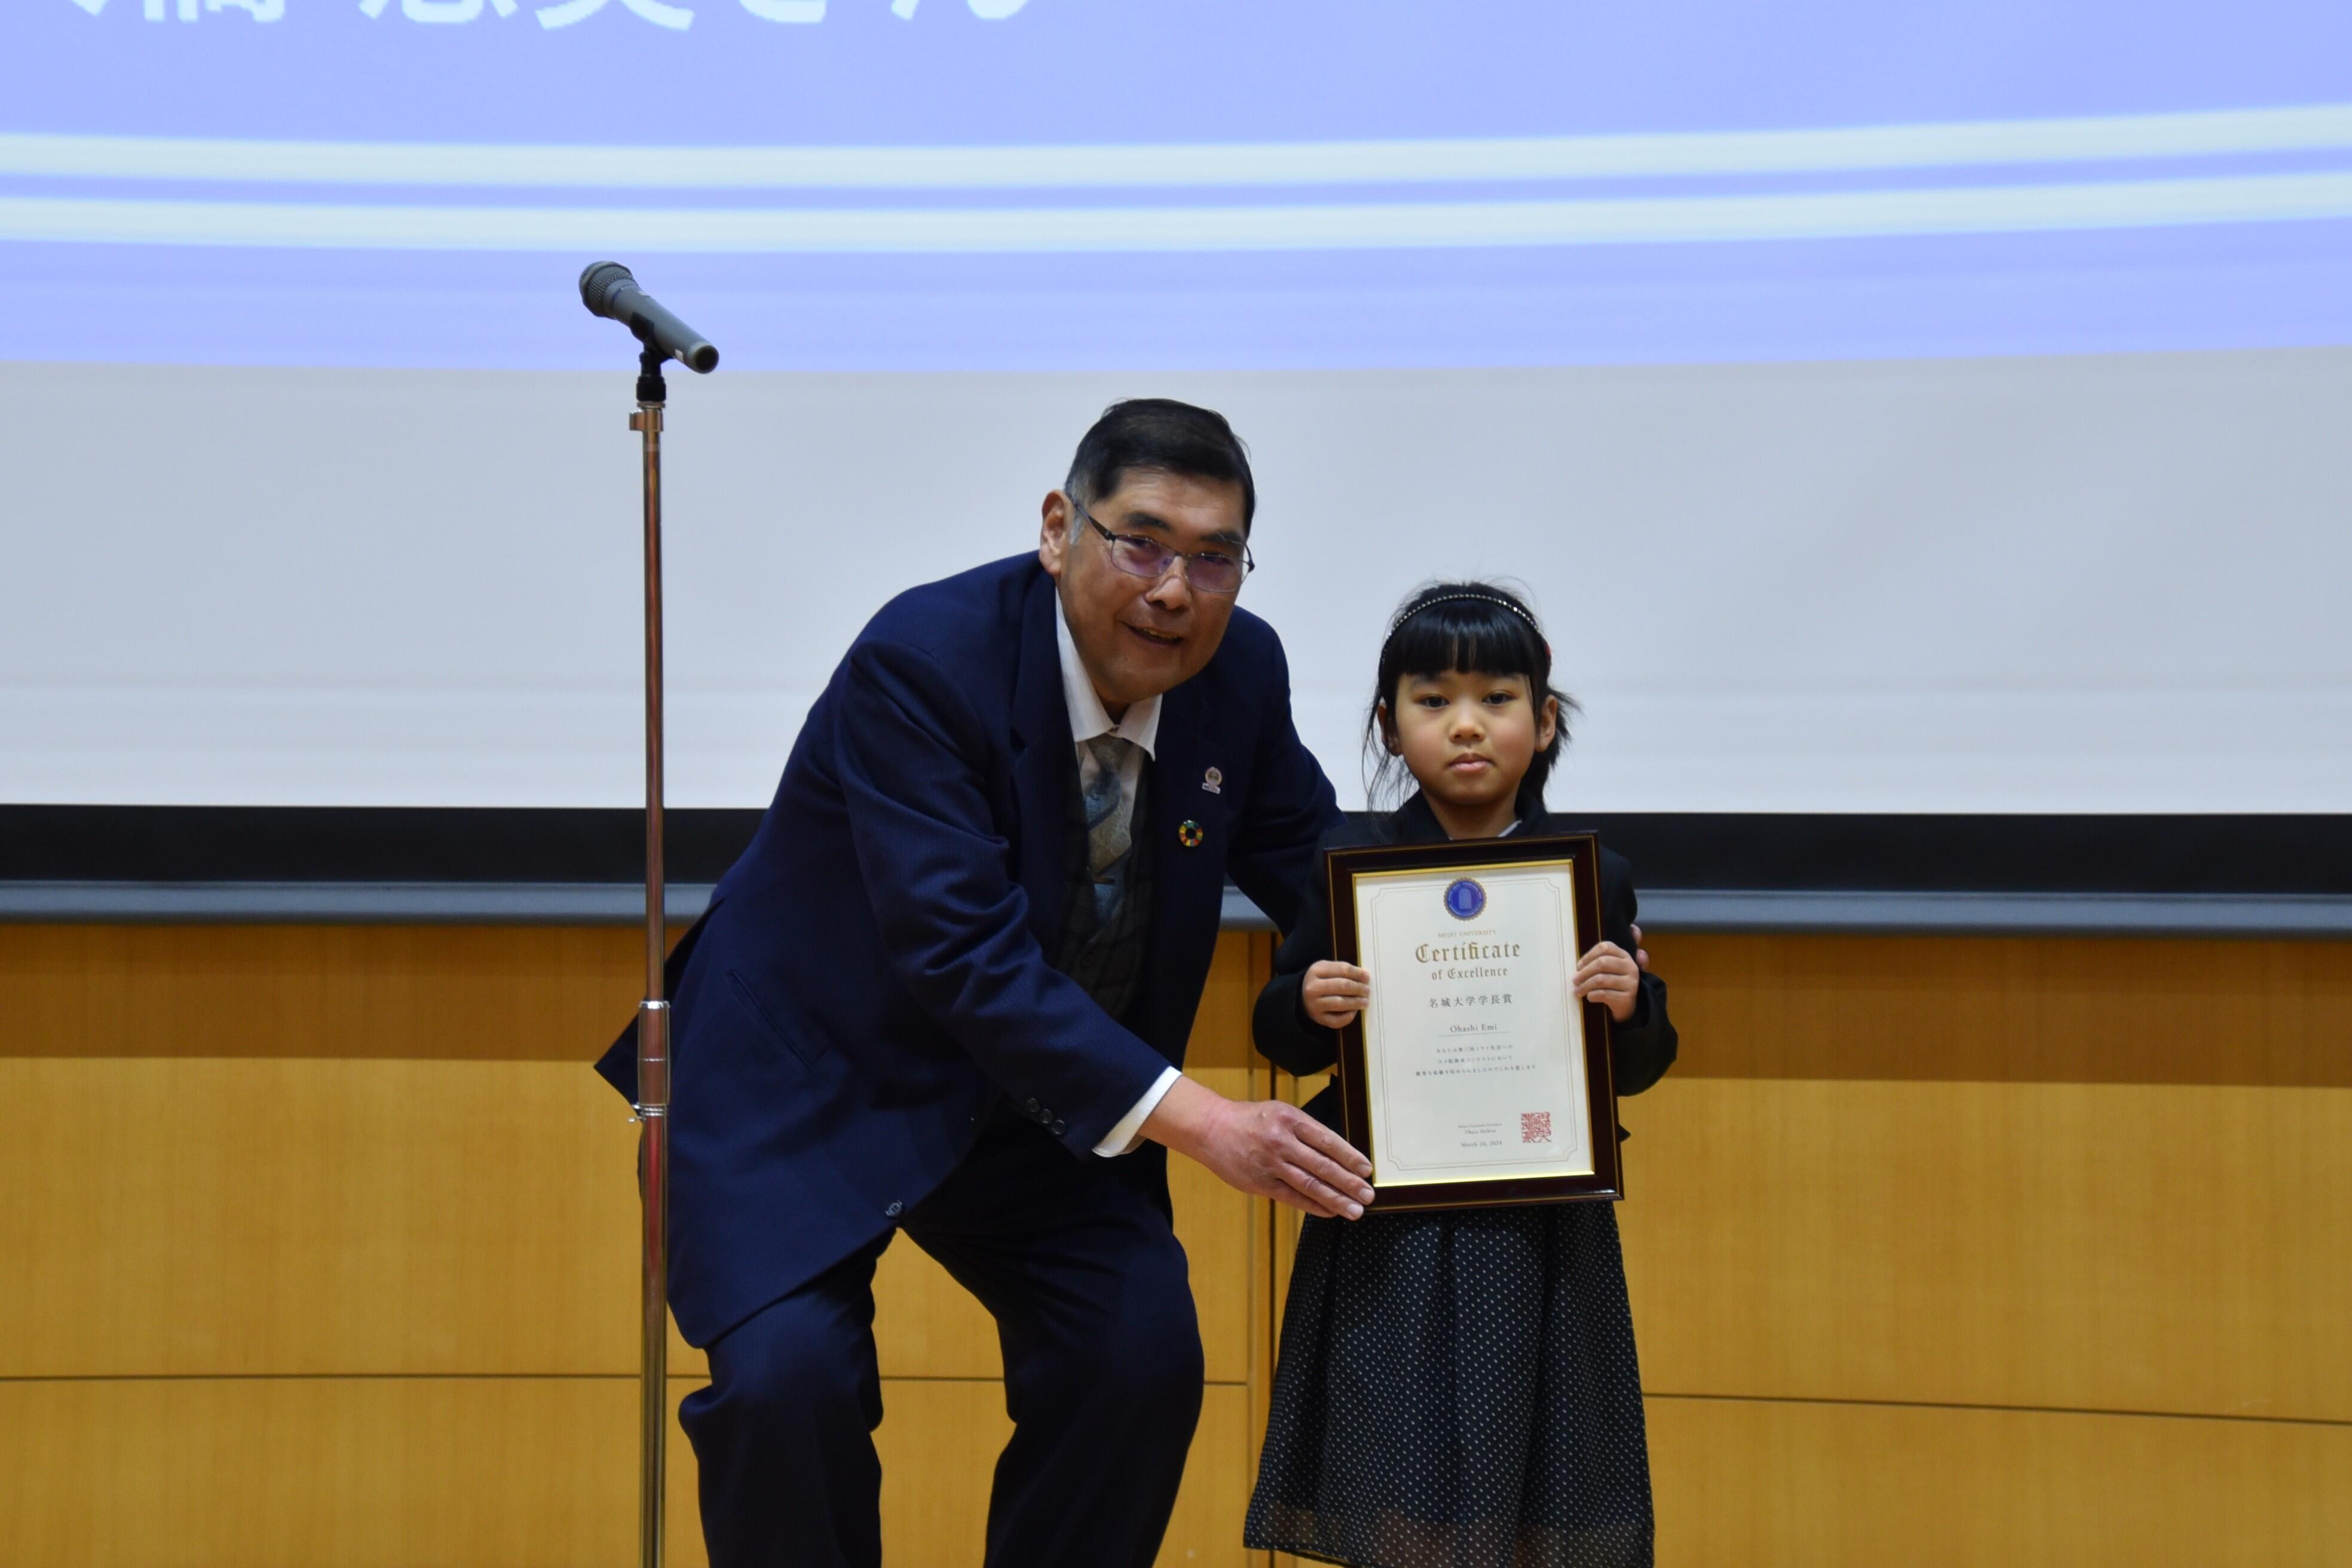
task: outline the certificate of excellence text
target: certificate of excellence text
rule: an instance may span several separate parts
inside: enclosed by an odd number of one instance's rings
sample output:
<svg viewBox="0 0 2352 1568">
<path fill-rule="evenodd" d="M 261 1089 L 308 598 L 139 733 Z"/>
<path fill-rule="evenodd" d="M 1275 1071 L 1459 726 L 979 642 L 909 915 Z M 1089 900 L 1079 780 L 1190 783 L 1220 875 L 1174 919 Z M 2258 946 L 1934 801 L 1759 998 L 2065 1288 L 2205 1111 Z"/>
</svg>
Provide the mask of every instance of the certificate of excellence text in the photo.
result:
<svg viewBox="0 0 2352 1568">
<path fill-rule="evenodd" d="M 1447 891 L 1465 878 L 1461 871 L 1431 869 L 1360 874 L 1354 886 L 1360 952 L 1372 982 L 1363 1023 L 1376 1184 L 1394 1185 L 1592 1173 L 1582 1010 L 1570 992 L 1579 943 L 1569 861 L 1489 868 L 1471 874 L 1483 905 L 1466 920 L 1449 908 L 1473 902 L 1475 894 Z"/>
</svg>

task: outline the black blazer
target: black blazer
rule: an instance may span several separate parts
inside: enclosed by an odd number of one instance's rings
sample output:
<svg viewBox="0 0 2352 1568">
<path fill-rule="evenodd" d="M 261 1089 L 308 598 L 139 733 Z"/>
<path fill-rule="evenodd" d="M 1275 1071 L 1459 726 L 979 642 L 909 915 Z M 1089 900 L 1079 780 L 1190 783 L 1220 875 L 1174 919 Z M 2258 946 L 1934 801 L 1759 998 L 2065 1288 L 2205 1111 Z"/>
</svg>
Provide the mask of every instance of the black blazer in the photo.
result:
<svg viewBox="0 0 2352 1568">
<path fill-rule="evenodd" d="M 1312 879 L 1303 896 L 1299 917 L 1276 954 L 1273 977 L 1262 991 L 1254 1008 L 1253 1033 L 1258 1050 L 1276 1065 L 1297 1075 L 1323 1071 L 1335 1063 L 1339 1035 L 1309 1022 L 1302 1009 L 1304 973 L 1314 963 L 1332 957 L 1325 879 L 1319 853 Z M 1612 1028 L 1612 1065 L 1618 1095 L 1641 1093 L 1661 1079 L 1675 1059 L 1679 1039 L 1668 1015 L 1664 980 L 1644 970 L 1633 1016 Z M 1320 848 L 1443 841 L 1448 837 L 1419 792 L 1394 812 L 1351 817 L 1326 836 Z M 1635 946 L 1631 928 L 1639 911 L 1628 862 L 1603 847 L 1600 865 L 1601 919 L 1604 937 L 1632 952 Z M 1522 818 L 1517 833 L 1534 837 L 1579 831 L 1571 821 L 1538 811 Z M 1318 1095 L 1306 1109 L 1336 1131 L 1340 1123 L 1336 1085 Z"/>
</svg>

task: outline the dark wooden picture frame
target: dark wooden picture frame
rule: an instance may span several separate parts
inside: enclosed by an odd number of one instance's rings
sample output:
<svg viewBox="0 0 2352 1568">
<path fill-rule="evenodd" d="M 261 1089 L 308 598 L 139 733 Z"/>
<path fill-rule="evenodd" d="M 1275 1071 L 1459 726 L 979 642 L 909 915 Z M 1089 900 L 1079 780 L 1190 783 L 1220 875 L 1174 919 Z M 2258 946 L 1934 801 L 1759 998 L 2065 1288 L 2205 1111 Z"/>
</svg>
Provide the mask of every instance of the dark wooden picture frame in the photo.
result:
<svg viewBox="0 0 2352 1568">
<path fill-rule="evenodd" d="M 1584 951 L 1601 940 L 1597 838 L 1591 833 L 1546 837 L 1337 848 L 1325 858 L 1333 953 L 1346 963 L 1361 963 L 1354 882 L 1364 873 L 1453 870 L 1465 875 L 1564 858 L 1568 860 L 1580 951 L 1559 958 L 1572 969 Z M 1588 1174 L 1549 1174 L 1381 1186 L 1375 1174 L 1375 1200 L 1368 1212 L 1383 1213 L 1586 1200 L 1614 1200 L 1623 1197 L 1611 1044 L 1611 1019 L 1604 1004 L 1583 1001 L 1585 1083 L 1593 1171 Z M 1367 1049 L 1361 1014 L 1342 1031 L 1338 1064 L 1345 1137 L 1379 1166 L 1380 1154 L 1373 1142 Z"/>
</svg>

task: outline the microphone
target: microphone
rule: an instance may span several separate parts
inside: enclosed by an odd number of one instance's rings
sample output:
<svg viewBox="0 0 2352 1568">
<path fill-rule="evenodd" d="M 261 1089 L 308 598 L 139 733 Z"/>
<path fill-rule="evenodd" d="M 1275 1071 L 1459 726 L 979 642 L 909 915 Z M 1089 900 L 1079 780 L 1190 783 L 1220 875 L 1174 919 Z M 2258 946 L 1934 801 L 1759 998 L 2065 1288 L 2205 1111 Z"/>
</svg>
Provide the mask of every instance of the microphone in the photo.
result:
<svg viewBox="0 0 2352 1568">
<path fill-rule="evenodd" d="M 639 288 L 629 269 L 618 262 L 605 261 L 590 265 L 582 274 L 580 287 L 584 305 L 593 314 L 620 321 L 649 346 L 700 374 L 709 373 L 719 363 L 719 350 Z"/>
</svg>

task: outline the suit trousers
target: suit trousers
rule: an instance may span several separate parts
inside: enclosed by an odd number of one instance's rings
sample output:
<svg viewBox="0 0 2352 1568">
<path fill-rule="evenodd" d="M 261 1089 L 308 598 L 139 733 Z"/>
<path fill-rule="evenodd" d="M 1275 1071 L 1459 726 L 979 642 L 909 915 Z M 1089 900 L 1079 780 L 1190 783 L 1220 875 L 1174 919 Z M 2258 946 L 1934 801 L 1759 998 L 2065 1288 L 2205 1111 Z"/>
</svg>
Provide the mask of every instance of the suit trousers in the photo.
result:
<svg viewBox="0 0 2352 1568">
<path fill-rule="evenodd" d="M 989 1310 L 998 1325 L 1013 1436 L 996 1464 L 985 1542 L 988 1568 L 1149 1568 L 1166 1528 L 1201 1406 L 1204 1364 L 1185 1259 L 1163 1209 L 1101 1157 L 1080 1157 L 1000 1104 L 967 1157 L 938 1189 L 905 1215 L 901 1228 Z M 698 1459 L 702 1524 L 712 1568 L 877 1568 L 882 1560 L 879 1519 L 880 1465 L 870 1436 L 883 1417 L 871 1284 L 888 1235 L 730 1330 L 709 1347 L 712 1384 L 685 1398 L 679 1415 Z"/>
</svg>

